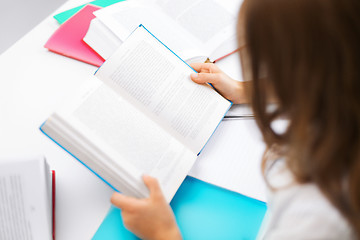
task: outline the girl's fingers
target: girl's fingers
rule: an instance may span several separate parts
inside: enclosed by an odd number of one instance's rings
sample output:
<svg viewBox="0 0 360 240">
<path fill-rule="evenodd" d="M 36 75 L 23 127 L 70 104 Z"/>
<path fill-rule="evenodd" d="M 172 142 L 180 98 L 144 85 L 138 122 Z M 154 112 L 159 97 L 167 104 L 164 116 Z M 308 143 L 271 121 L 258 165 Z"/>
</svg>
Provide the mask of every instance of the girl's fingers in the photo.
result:
<svg viewBox="0 0 360 240">
<path fill-rule="evenodd" d="M 217 83 L 218 85 L 221 80 L 219 74 L 209 73 L 192 73 L 190 76 L 193 82 L 200 84 L 209 83 L 216 85 Z"/>
</svg>

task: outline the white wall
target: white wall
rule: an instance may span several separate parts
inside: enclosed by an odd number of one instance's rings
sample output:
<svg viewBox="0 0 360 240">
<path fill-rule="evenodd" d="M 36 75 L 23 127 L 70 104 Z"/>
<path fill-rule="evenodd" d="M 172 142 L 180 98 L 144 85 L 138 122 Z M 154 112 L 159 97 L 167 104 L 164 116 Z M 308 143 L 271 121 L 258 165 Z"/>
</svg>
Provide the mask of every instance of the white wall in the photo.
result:
<svg viewBox="0 0 360 240">
<path fill-rule="evenodd" d="M 0 54 L 4 52 L 8 48 L 24 35 L 65 2 L 67 0 L 0 0 Z"/>
</svg>

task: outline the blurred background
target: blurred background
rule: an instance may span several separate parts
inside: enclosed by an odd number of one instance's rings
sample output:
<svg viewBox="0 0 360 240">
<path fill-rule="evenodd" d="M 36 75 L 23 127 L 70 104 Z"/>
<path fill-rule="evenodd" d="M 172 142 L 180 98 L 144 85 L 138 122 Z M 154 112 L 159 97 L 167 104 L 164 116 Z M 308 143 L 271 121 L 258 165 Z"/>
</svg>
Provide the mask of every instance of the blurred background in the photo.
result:
<svg viewBox="0 0 360 240">
<path fill-rule="evenodd" d="M 65 0 L 0 0 L 0 6 L 1 4 L 0 13 L 0 54 L 1 54 L 23 36 L 54 11 L 61 5 L 67 1 Z"/>
</svg>

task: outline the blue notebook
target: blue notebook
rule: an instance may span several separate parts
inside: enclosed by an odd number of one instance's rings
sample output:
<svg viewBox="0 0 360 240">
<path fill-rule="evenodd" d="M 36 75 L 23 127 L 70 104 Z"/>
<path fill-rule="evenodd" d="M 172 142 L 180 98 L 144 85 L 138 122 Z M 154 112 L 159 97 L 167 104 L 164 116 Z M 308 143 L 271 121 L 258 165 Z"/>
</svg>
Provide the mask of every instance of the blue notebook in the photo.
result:
<svg viewBox="0 0 360 240">
<path fill-rule="evenodd" d="M 267 208 L 265 203 L 246 197 L 240 194 L 229 191 L 201 181 L 191 177 L 187 177 L 172 200 L 171 205 L 184 239 L 194 239 L 199 240 L 204 239 L 208 240 L 215 239 L 255 239 L 262 223 Z M 130 240 L 138 238 L 126 229 L 123 224 L 120 210 L 114 207 L 111 207 L 106 217 L 94 236 L 92 240 L 110 240 L 125 239 Z"/>
</svg>

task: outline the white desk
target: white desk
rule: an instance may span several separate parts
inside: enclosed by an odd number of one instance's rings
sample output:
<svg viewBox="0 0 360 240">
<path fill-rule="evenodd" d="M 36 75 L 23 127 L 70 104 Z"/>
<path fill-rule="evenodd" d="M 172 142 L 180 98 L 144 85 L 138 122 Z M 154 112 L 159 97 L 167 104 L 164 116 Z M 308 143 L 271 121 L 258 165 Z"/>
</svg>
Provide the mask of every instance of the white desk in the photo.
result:
<svg viewBox="0 0 360 240">
<path fill-rule="evenodd" d="M 52 169 L 56 170 L 57 177 L 56 188 L 56 240 L 91 239 L 110 207 L 109 199 L 113 191 L 85 167 L 41 133 L 39 127 L 57 107 L 73 88 L 75 89 L 89 78 L 95 72 L 96 67 L 55 54 L 47 51 L 43 46 L 49 37 L 59 26 L 51 15 L 4 53 L 0 57 L 0 157 L 13 156 L 45 155 Z M 73 0 L 66 3 L 55 12 L 60 12 L 87 2 L 86 0 Z M 222 61 L 225 66 L 229 69 L 238 69 L 236 60 L 234 66 L 228 63 L 231 59 Z M 231 74 L 239 75 L 239 72 L 232 72 Z"/>
<path fill-rule="evenodd" d="M 88 79 L 95 71 L 96 67 L 49 52 L 43 46 L 51 35 L 59 26 L 51 15 L 4 53 L 0 58 L 0 153 L 1 157 L 12 156 L 45 155 L 52 169 L 56 170 L 57 179 L 56 186 L 56 236 L 58 240 L 70 240 L 91 239 L 110 207 L 110 197 L 113 191 L 104 183 L 77 161 L 40 132 L 39 127 L 50 115 L 71 89 L 76 88 Z M 65 3 L 58 11 L 62 11 L 79 5 L 87 1 L 77 0 Z"/>
</svg>

